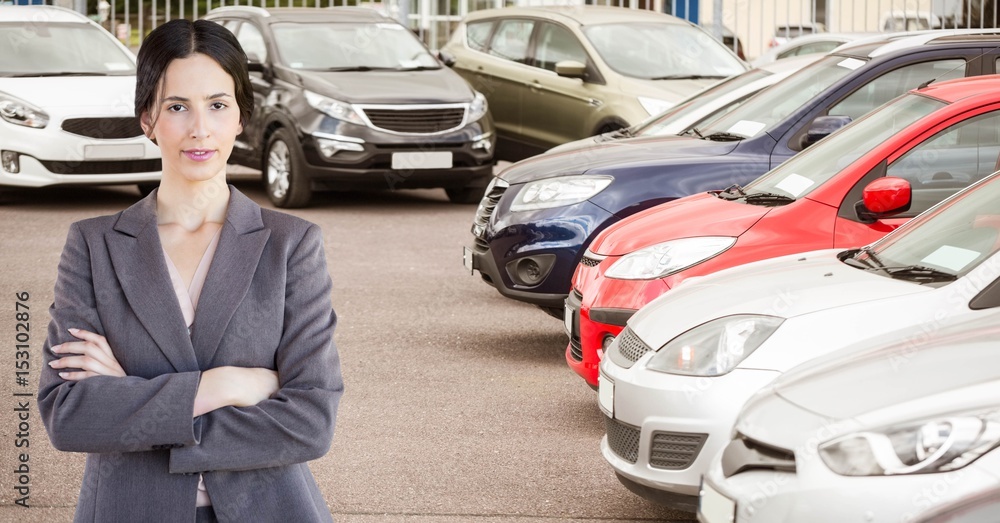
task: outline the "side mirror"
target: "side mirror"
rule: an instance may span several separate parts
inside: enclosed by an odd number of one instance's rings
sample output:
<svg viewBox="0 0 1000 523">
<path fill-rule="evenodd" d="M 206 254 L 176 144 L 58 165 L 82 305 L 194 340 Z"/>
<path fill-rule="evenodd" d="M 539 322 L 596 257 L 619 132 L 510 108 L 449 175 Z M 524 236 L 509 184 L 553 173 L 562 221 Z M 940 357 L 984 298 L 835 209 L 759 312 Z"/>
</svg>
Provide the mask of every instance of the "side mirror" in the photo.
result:
<svg viewBox="0 0 1000 523">
<path fill-rule="evenodd" d="M 575 78 L 584 79 L 586 76 L 586 65 L 577 61 L 569 60 L 557 62 L 555 66 L 555 72 L 560 76 L 571 78 Z"/>
<path fill-rule="evenodd" d="M 438 58 L 446 67 L 453 67 L 456 62 L 456 58 L 448 52 L 442 50 L 437 53 Z"/>
<path fill-rule="evenodd" d="M 847 116 L 820 116 L 813 120 L 810 124 L 801 140 L 800 145 L 802 149 L 809 147 L 839 129 L 845 126 L 851 122 L 851 118 Z"/>
<path fill-rule="evenodd" d="M 247 55 L 248 62 L 247 66 L 249 72 L 264 72 L 264 66 L 260 58 L 257 54 L 252 52 L 248 52 Z"/>
<path fill-rule="evenodd" d="M 874 180 L 864 188 L 862 195 L 863 199 L 855 204 L 855 209 L 860 220 L 865 223 L 873 223 L 879 219 L 904 212 L 910 209 L 912 200 L 910 183 L 904 179 L 895 177 L 885 177 Z"/>
</svg>

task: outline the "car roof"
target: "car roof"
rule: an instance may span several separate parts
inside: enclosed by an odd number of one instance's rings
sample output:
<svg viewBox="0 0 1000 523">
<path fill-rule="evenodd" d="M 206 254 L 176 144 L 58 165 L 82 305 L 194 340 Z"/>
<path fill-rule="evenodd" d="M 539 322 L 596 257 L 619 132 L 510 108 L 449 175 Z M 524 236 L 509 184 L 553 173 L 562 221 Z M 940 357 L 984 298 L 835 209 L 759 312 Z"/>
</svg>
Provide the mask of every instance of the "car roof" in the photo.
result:
<svg viewBox="0 0 1000 523">
<path fill-rule="evenodd" d="M 810 64 L 817 61 L 825 55 L 821 53 L 815 53 L 806 55 L 796 56 L 785 58 L 759 66 L 757 68 L 774 74 L 778 74 L 790 71 L 795 71 L 801 69 Z"/>
<path fill-rule="evenodd" d="M 933 82 L 929 86 L 913 91 L 951 103 L 970 97 L 985 96 L 996 98 L 996 94 L 1000 89 L 1000 75 L 990 75 L 974 76 L 939 82 Z"/>
<path fill-rule="evenodd" d="M 582 26 L 626 22 L 650 22 L 684 24 L 691 24 L 686 21 L 675 17 L 654 11 L 605 6 L 582 5 L 584 6 L 556 6 L 510 7 L 476 11 L 471 13 L 466 17 L 466 21 L 494 18 L 535 17 L 548 17 Z"/>
<path fill-rule="evenodd" d="M 53 23 L 57 22 L 66 23 L 90 23 L 89 19 L 83 15 L 74 11 L 64 8 L 55 6 L 37 5 L 24 5 L 22 6 L 0 6 L 0 22 L 21 22 L 44 23 Z"/>
<path fill-rule="evenodd" d="M 264 19 L 269 23 L 276 22 L 310 22 L 319 21 L 358 22 L 379 22 L 394 21 L 389 19 L 372 9 L 360 7 L 341 6 L 321 8 L 309 7 L 285 8 L 264 8 L 248 6 L 227 6 L 214 9 L 205 16 L 212 17 L 236 14 L 242 14 Z"/>
<path fill-rule="evenodd" d="M 930 30 L 892 33 L 883 34 L 846 43 L 833 50 L 831 54 L 847 55 L 862 58 L 874 58 L 922 46 L 960 44 L 1000 44 L 1000 29 L 990 28 L 980 29 Z"/>
</svg>

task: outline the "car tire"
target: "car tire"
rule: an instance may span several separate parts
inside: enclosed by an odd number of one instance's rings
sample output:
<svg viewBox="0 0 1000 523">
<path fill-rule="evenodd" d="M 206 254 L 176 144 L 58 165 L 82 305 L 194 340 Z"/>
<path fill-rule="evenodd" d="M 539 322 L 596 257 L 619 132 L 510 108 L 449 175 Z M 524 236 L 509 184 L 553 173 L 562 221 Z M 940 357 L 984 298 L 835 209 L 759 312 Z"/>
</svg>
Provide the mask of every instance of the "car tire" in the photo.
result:
<svg viewBox="0 0 1000 523">
<path fill-rule="evenodd" d="M 273 133 L 267 143 L 262 168 L 262 178 L 265 191 L 272 204 L 280 208 L 293 208 L 306 206 L 311 198 L 312 192 L 309 179 L 304 172 L 304 161 L 297 141 L 291 132 L 281 127 Z"/>
<path fill-rule="evenodd" d="M 445 189 L 448 198 L 452 203 L 459 204 L 477 204 L 483 199 L 485 188 L 483 187 L 469 187 L 471 188 Z"/>
<path fill-rule="evenodd" d="M 138 183 L 136 185 L 138 190 L 142 197 L 146 197 L 155 189 L 159 186 L 159 183 Z"/>
</svg>

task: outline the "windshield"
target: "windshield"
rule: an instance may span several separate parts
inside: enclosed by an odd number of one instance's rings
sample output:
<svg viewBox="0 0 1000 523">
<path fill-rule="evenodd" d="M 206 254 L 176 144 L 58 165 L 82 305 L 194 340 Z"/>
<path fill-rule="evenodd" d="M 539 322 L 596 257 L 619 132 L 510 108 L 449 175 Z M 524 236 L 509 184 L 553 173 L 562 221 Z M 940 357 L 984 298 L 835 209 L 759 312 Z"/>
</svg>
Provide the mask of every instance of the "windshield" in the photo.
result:
<svg viewBox="0 0 1000 523">
<path fill-rule="evenodd" d="M 0 24 L 0 41 L 5 49 L 0 55 L 0 76 L 69 75 L 135 75 L 135 65 L 131 56 L 115 43 L 106 31 L 88 24 L 76 23 L 36 23 L 14 24 Z"/>
<path fill-rule="evenodd" d="M 428 68 L 437 69 L 441 66 L 413 34 L 402 26 L 394 23 L 283 23 L 272 25 L 276 46 L 283 62 L 290 67 L 297 69 L 324 70 L 380 69 L 405 70 Z"/>
<path fill-rule="evenodd" d="M 645 79 L 698 78 L 725 78 L 745 71 L 746 67 L 719 42 L 697 27 L 676 24 L 656 23 L 616 23 L 583 27 L 583 32 L 608 66 L 620 74 L 631 77 Z"/>
<path fill-rule="evenodd" d="M 959 277 L 966 274 L 1000 249 L 1000 177 L 995 175 L 931 209 L 901 227 L 872 246 L 876 259 L 887 267 L 903 267 L 916 266 L 929 268 Z M 870 254 L 862 252 L 857 258 L 863 261 L 872 259 Z"/>
<path fill-rule="evenodd" d="M 705 136 L 717 133 L 729 133 L 751 138 L 780 122 L 839 80 L 866 63 L 863 60 L 838 56 L 828 56 L 794 74 L 760 93 L 752 99 L 727 115 L 698 130 Z"/>
<path fill-rule="evenodd" d="M 943 102 L 917 94 L 907 94 L 845 127 L 842 132 L 836 132 L 747 185 L 744 189 L 747 193 L 756 192 L 773 193 L 796 198 L 804 196 L 833 177 L 839 172 L 889 138 L 919 119 L 944 106 Z"/>
<path fill-rule="evenodd" d="M 635 129 L 634 134 L 638 136 L 658 136 L 668 133 L 664 131 L 673 120 L 698 111 L 707 105 L 724 96 L 772 74 L 762 69 L 754 69 L 726 79 L 712 85 L 703 90 L 696 93 L 661 115 L 643 123 Z"/>
</svg>

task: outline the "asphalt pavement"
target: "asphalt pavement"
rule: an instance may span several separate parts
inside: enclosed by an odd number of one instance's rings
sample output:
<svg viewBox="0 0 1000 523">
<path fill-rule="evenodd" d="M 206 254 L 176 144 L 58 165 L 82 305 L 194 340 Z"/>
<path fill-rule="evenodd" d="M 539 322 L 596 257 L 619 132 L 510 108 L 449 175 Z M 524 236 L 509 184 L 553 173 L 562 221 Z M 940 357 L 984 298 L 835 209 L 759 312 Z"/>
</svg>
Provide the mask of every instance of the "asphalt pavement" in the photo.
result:
<svg viewBox="0 0 1000 523">
<path fill-rule="evenodd" d="M 503 298 L 492 288 L 462 268 L 462 246 L 471 243 L 469 229 L 476 206 L 450 204 L 441 190 L 318 194 L 310 208 L 290 212 L 321 225 L 334 288 L 333 303 L 340 320 L 334 337 L 341 356 L 346 389 L 339 411 L 334 442 L 329 454 L 309 464 L 337 522 L 351 523 L 400 522 L 407 523 L 688 521 L 694 516 L 650 504 L 622 487 L 600 455 L 599 442 L 604 430 L 594 391 L 568 369 L 563 357 L 566 341 L 561 322 L 533 307 Z M 32 397 L 27 436 L 21 437 L 15 393 L 37 391 L 38 370 L 59 257 L 70 222 L 123 209 L 140 198 L 134 186 L 100 188 L 56 188 L 29 190 L 0 188 L 0 341 L 0 435 L 0 522 L 71 521 L 83 471 L 84 455 L 54 451 L 48 441 Z M 18 385 L 15 366 L 15 294 L 29 292 L 31 369 L 25 385 Z M 26 450 L 29 456 L 30 509 L 16 505 L 19 458 Z M 264 207 L 271 207 L 257 181 L 245 173 L 232 178 L 235 186 Z M 15 443 L 26 438 L 31 446 L 18 448 Z"/>
</svg>

